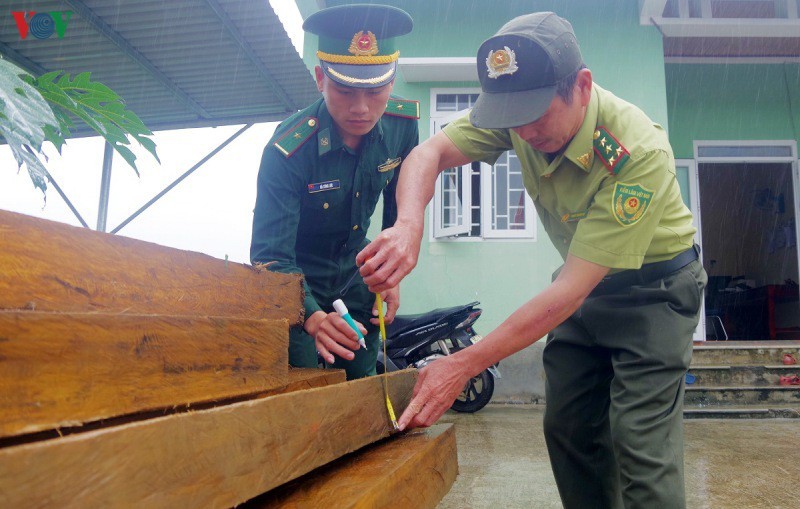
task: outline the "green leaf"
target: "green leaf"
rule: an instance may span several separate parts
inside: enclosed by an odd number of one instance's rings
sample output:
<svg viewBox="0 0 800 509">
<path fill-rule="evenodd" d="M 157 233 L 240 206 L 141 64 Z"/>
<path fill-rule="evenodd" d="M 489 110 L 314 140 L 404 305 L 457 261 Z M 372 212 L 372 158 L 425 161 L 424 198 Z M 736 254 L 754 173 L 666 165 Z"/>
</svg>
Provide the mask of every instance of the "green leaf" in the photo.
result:
<svg viewBox="0 0 800 509">
<path fill-rule="evenodd" d="M 159 158 L 156 152 L 156 146 L 155 142 L 151 139 L 143 136 L 132 135 L 147 151 L 151 153 L 159 164 L 161 163 Z"/>
<path fill-rule="evenodd" d="M 29 175 L 35 187 L 41 189 L 44 195 L 47 185 L 48 173 L 44 166 L 35 154 L 26 146 L 21 152 L 20 156 L 26 166 Z"/>
<path fill-rule="evenodd" d="M 48 104 L 36 89 L 20 77 L 27 74 L 22 69 L 7 61 L 0 59 L 0 98 L 3 104 L 3 116 L 0 120 L 0 133 L 10 147 L 19 167 L 25 164 L 35 186 L 45 192 L 47 171 L 33 151 L 41 152 L 41 147 L 47 135 L 45 127 L 57 128 L 58 122 Z"/>
<path fill-rule="evenodd" d="M 117 151 L 126 161 L 134 170 L 139 177 L 139 172 L 135 165 L 136 155 L 129 149 L 125 146 L 119 145 L 115 147 Z"/>
<path fill-rule="evenodd" d="M 135 162 L 137 157 L 129 148 L 131 139 L 135 140 L 151 154 L 160 163 L 151 132 L 134 113 L 126 109 L 124 101 L 115 92 L 105 85 L 92 81 L 89 72 L 80 73 L 73 78 L 62 71 L 50 72 L 36 78 L 0 56 L 0 140 L 5 140 L 11 148 L 19 168 L 25 165 L 35 186 L 45 192 L 48 174 L 39 157 L 47 157 L 42 151 L 43 141 L 50 141 L 60 153 L 74 127 L 73 118 L 77 118 L 104 138 L 133 169 L 139 175 Z"/>
<path fill-rule="evenodd" d="M 51 142 L 55 147 L 60 154 L 63 146 L 66 142 L 59 129 L 49 125 L 44 127 L 45 136 L 46 140 Z"/>
<path fill-rule="evenodd" d="M 91 81 L 89 72 L 83 72 L 72 78 L 66 73 L 48 73 L 38 78 L 37 83 L 47 100 L 60 109 L 79 118 L 100 135 L 138 172 L 134 162 L 136 158 L 126 146 L 130 144 L 129 137 L 134 139 L 160 162 L 156 152 L 156 144 L 148 137 L 153 134 L 134 113 L 126 109 L 124 102 L 113 90 L 103 84 Z"/>
</svg>

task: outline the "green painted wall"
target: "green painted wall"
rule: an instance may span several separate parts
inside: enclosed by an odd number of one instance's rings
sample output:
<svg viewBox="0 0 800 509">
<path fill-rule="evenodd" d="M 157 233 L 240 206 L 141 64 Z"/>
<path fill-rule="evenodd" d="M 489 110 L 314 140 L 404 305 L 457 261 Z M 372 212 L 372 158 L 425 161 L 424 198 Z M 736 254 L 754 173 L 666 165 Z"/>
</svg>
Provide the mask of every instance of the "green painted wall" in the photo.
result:
<svg viewBox="0 0 800 509">
<path fill-rule="evenodd" d="M 642 107 L 655 121 L 667 126 L 667 109 L 662 40 L 655 27 L 639 25 L 637 0 L 600 0 L 589 2 L 531 1 L 512 0 L 501 2 L 482 0 L 399 0 L 386 3 L 405 9 L 415 20 L 414 31 L 400 40 L 401 57 L 474 57 L 479 45 L 507 21 L 518 15 L 551 9 L 573 24 L 587 66 L 592 70 L 595 81 L 619 96 Z M 485 312 L 475 328 L 485 334 L 501 323 L 508 315 L 550 283 L 552 273 L 563 262 L 539 224 L 536 241 L 429 242 L 429 215 L 426 215 L 426 229 L 417 268 L 401 284 L 402 313 L 412 313 L 479 300 Z M 541 343 L 511 357 L 500 366 L 504 376 L 498 387 L 495 400 L 524 402 L 542 399 L 544 377 L 541 368 Z M 420 121 L 421 140 L 429 137 L 430 88 L 479 86 L 477 83 L 404 83 L 400 77 L 395 83 L 395 92 L 407 98 L 419 100 L 423 117 Z M 306 34 L 304 58 L 310 67 L 316 65 L 316 36 Z M 314 0 L 297 0 L 304 18 L 319 8 Z M 380 225 L 373 224 L 369 237 L 377 235 Z M 352 2 L 328 0 L 329 6 Z"/>
<path fill-rule="evenodd" d="M 386 0 L 382 2 L 357 2 L 362 3 L 386 3 L 406 10 L 416 22 L 412 33 L 400 39 L 401 57 L 473 57 L 480 44 L 495 33 L 504 23 L 516 16 L 539 11 L 553 11 L 572 22 L 587 66 L 592 69 L 595 81 L 619 96 L 641 107 L 656 121 L 667 127 L 667 109 L 662 42 L 661 35 L 654 26 L 639 26 L 638 0 L 599 0 L 575 2 L 565 2 L 561 0 L 510 0 L 494 2 L 487 0 Z M 423 87 L 416 85 L 409 87 L 398 80 L 395 91 L 413 98 L 428 101 L 427 84 Z M 309 65 L 315 65 L 316 36 L 306 34 L 304 58 Z M 297 0 L 303 17 L 317 10 L 315 0 Z M 329 6 L 353 3 L 348 1 L 327 0 Z M 422 122 L 421 128 L 427 133 L 427 122 Z M 413 97 L 410 92 L 421 94 Z"/>
<path fill-rule="evenodd" d="M 670 139 L 676 158 L 693 159 L 693 142 L 697 140 L 791 140 L 800 141 L 800 63 L 785 63 L 781 64 L 666 64 L 666 80 L 669 111 Z"/>
</svg>

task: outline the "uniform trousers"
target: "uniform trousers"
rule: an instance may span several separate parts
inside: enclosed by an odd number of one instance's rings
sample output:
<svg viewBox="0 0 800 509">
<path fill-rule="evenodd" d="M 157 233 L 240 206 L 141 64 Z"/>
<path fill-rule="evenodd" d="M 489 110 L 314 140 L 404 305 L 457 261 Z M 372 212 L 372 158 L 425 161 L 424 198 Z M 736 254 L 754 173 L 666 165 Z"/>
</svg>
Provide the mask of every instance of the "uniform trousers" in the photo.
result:
<svg viewBox="0 0 800 509">
<path fill-rule="evenodd" d="M 654 281 L 588 297 L 577 311 L 549 334 L 543 356 L 546 379 L 545 439 L 561 499 L 566 508 L 685 508 L 683 416 L 684 384 L 692 353 L 692 336 L 698 322 L 703 293 L 707 277 L 700 262 L 696 260 L 674 272 Z"/>
</svg>

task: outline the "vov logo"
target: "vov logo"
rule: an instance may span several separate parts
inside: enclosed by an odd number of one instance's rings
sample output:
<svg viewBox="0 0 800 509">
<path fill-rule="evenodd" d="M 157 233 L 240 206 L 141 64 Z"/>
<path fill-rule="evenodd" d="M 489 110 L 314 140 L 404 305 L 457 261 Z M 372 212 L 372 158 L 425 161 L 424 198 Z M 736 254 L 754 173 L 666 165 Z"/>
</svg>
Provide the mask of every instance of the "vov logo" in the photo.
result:
<svg viewBox="0 0 800 509">
<path fill-rule="evenodd" d="M 42 12 L 38 13 L 34 11 L 12 11 L 11 13 L 16 22 L 21 39 L 26 39 L 29 33 L 38 39 L 47 39 L 57 32 L 58 38 L 63 38 L 68 23 L 73 13 L 72 11 L 60 11 Z"/>
</svg>

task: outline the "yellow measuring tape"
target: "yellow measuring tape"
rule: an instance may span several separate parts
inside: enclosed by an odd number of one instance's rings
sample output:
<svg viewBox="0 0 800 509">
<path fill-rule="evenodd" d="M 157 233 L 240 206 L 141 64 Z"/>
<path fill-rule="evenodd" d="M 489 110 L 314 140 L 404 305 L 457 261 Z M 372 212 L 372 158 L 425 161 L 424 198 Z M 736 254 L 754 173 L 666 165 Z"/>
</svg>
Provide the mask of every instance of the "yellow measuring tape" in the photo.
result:
<svg viewBox="0 0 800 509">
<path fill-rule="evenodd" d="M 388 386 L 388 360 L 386 350 L 386 341 L 387 337 L 386 333 L 384 316 L 383 303 L 382 298 L 378 292 L 376 295 L 376 305 L 378 312 L 380 333 L 383 343 L 384 365 L 384 372 L 383 377 L 386 405 L 390 419 L 395 430 L 397 430 L 398 426 L 392 404 L 389 397 Z"/>
</svg>

